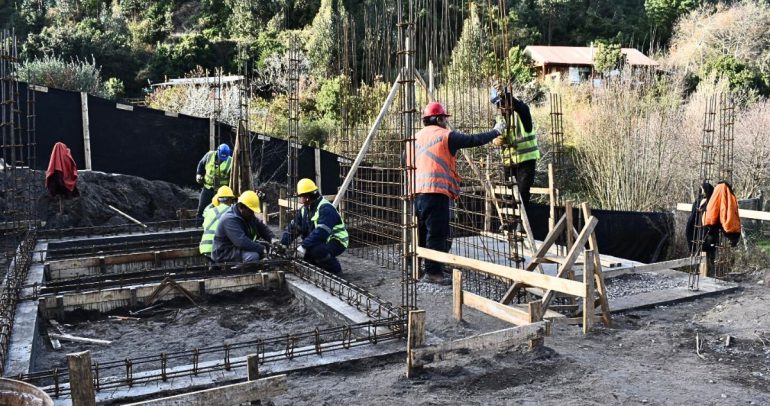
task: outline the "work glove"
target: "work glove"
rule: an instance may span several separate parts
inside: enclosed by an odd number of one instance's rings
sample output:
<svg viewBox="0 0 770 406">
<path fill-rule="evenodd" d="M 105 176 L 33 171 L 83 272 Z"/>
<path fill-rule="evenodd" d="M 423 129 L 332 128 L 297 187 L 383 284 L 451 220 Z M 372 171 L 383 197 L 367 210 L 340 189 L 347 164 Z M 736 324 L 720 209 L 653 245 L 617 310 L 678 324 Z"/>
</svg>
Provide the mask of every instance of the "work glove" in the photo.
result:
<svg viewBox="0 0 770 406">
<path fill-rule="evenodd" d="M 503 137 L 501 136 L 499 136 L 494 139 L 493 140 L 493 144 L 498 147 L 502 147 L 505 143 L 505 141 Z"/>
<path fill-rule="evenodd" d="M 281 240 L 277 238 L 273 237 L 271 240 L 271 245 L 280 245 L 280 242 Z"/>
<path fill-rule="evenodd" d="M 507 127 L 506 126 L 505 122 L 501 120 L 502 121 L 498 121 L 493 128 L 494 130 L 498 132 L 498 134 L 503 134 L 503 130 Z"/>
<path fill-rule="evenodd" d="M 201 184 L 203 183 L 203 175 L 197 174 L 196 174 L 196 183 Z"/>
<path fill-rule="evenodd" d="M 296 250 L 297 258 L 302 259 L 304 258 L 306 253 L 306 249 L 301 245 L 299 245 Z"/>
</svg>

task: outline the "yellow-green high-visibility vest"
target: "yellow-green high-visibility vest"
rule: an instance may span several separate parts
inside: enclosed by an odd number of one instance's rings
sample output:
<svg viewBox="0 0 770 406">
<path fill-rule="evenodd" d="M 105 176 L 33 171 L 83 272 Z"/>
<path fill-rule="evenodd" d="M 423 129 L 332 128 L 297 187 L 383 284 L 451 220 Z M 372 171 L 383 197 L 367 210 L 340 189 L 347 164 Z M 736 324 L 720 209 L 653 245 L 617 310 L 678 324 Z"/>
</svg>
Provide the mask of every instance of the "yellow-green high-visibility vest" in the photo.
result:
<svg viewBox="0 0 770 406">
<path fill-rule="evenodd" d="M 502 156 L 504 165 L 518 164 L 526 161 L 539 159 L 541 155 L 538 147 L 537 130 L 534 122 L 531 132 L 526 132 L 523 127 L 520 120 L 518 122 L 518 132 L 521 136 L 516 138 L 515 131 L 508 131 L 508 145 L 504 146 L 502 150 Z"/>
<path fill-rule="evenodd" d="M 231 167 L 232 165 L 232 157 L 228 157 L 225 161 L 219 163 L 218 170 L 216 165 L 217 153 L 216 151 L 212 151 L 206 163 L 205 168 L 204 187 L 211 189 L 229 185 Z M 216 184 L 215 184 L 215 176 L 216 178 Z"/>
<path fill-rule="evenodd" d="M 227 204 L 221 203 L 216 207 L 212 206 L 204 210 L 203 233 L 199 246 L 199 253 L 206 255 L 211 254 L 213 247 L 213 242 L 217 226 L 220 218 L 229 207 Z"/>
<path fill-rule="evenodd" d="M 330 231 L 327 226 L 323 224 L 319 225 L 318 222 L 320 208 L 324 205 L 332 205 L 329 201 L 322 197 L 312 218 L 310 219 L 314 227 L 320 227 L 327 230 L 330 233 L 327 242 L 331 241 L 332 239 L 336 240 L 346 248 L 348 247 L 349 237 L 344 221 L 340 215 L 340 224 L 335 225 Z M 304 218 L 305 213 L 303 212 L 308 209 L 303 206 L 301 209 Z"/>
</svg>

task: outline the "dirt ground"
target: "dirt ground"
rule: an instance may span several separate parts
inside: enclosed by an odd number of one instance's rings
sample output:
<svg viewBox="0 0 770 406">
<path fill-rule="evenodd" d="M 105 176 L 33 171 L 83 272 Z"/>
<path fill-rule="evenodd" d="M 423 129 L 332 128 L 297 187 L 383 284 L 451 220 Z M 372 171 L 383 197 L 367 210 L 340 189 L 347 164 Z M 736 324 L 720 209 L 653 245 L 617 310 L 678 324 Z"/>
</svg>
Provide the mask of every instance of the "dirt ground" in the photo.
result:
<svg viewBox="0 0 770 406">
<path fill-rule="evenodd" d="M 111 316 L 139 316 L 141 320 L 110 318 L 104 314 L 90 320 L 82 315 L 82 321 L 60 325 L 70 335 L 113 341 L 111 345 L 107 346 L 61 341 L 62 349 L 54 351 L 47 345 L 40 349 L 34 370 L 44 370 L 66 366 L 66 354 L 87 350 L 91 351 L 92 359 L 101 363 L 148 356 L 158 356 L 163 352 L 168 353 L 246 341 L 261 338 L 270 338 L 297 331 L 305 331 L 308 325 L 324 328 L 323 321 L 300 301 L 295 299 L 288 291 L 264 291 L 253 289 L 237 294 L 222 294 L 213 296 L 196 306 L 185 299 L 179 298 L 172 300 L 139 315 L 132 314 L 127 310 L 118 310 L 111 312 Z M 159 369 L 159 362 L 144 366 L 136 365 L 133 370 Z M 187 358 L 177 362 L 169 360 L 169 366 L 191 363 Z M 233 350 L 232 357 L 247 355 Z M 207 356 L 202 354 L 201 361 L 207 360 Z"/>
<path fill-rule="evenodd" d="M 763 280 L 764 272 L 758 272 L 739 281 L 741 289 L 735 293 L 667 306 L 614 315 L 612 328 L 597 326 L 591 334 L 583 336 L 578 326 L 557 325 L 543 347 L 532 351 L 523 346 L 497 354 L 474 354 L 461 361 L 445 361 L 429 365 L 416 379 L 406 380 L 404 356 L 397 356 L 289 375 L 289 394 L 271 400 L 277 405 L 302 404 L 464 404 L 587 405 L 624 404 L 681 405 L 689 404 L 726 405 L 770 405 L 770 291 Z M 418 288 L 419 303 L 427 312 L 427 330 L 446 340 L 507 327 L 504 323 L 468 309 L 462 322 L 455 322 L 451 316 L 451 288 L 420 284 Z M 399 286 L 395 271 L 380 268 L 370 262 L 346 255 L 342 259 L 346 277 L 398 304 Z M 701 342 L 701 350 L 696 354 L 696 336 Z M 729 347 L 724 338 L 731 335 Z"/>
</svg>

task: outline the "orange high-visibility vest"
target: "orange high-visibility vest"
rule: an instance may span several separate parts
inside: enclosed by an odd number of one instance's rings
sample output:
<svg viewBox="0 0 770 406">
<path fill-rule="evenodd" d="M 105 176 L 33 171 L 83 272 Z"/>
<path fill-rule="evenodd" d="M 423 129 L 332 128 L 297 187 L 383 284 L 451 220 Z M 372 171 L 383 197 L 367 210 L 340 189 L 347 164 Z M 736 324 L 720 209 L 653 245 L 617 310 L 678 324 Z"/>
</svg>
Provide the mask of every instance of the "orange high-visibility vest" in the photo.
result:
<svg viewBox="0 0 770 406">
<path fill-rule="evenodd" d="M 458 199 L 460 192 L 460 183 L 461 179 L 456 172 L 456 158 L 450 152 L 448 144 L 450 130 L 432 125 L 424 128 L 416 134 L 415 151 L 415 193 L 438 193 L 446 195 L 453 199 Z"/>
</svg>

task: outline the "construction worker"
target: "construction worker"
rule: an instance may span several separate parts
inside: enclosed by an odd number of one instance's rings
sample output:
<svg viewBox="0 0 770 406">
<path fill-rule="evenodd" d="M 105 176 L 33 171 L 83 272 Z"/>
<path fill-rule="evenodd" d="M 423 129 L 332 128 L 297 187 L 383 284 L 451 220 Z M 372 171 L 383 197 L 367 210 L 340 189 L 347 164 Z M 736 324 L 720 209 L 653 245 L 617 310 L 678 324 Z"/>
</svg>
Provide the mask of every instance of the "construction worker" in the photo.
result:
<svg viewBox="0 0 770 406">
<path fill-rule="evenodd" d="M 518 114 L 518 128 L 509 128 L 504 137 L 495 142 L 495 145 L 502 147 L 502 155 L 504 166 L 504 173 L 507 180 L 516 182 L 524 209 L 528 211 L 531 196 L 530 189 L 534 183 L 536 172 L 536 164 L 541 155 L 538 145 L 537 132 L 532 119 L 528 105 L 515 97 L 507 89 L 499 92 L 494 88 L 491 93 L 491 101 L 503 111 Z"/>
<path fill-rule="evenodd" d="M 298 257 L 318 266 L 331 273 L 338 274 L 342 271 L 341 266 L 336 257 L 343 253 L 348 246 L 349 239 L 346 227 L 337 209 L 327 200 L 322 196 L 317 186 L 311 179 L 303 178 L 297 184 L 297 195 L 302 206 L 283 234 L 280 242 L 287 247 L 298 235 L 303 238 L 297 249 Z"/>
<path fill-rule="evenodd" d="M 255 241 L 259 238 L 269 242 L 274 242 L 274 234 L 255 214 L 260 213 L 260 199 L 254 191 L 249 190 L 243 193 L 238 199 L 238 203 L 233 205 L 221 215 L 214 237 L 212 254 L 212 258 L 216 263 L 227 262 L 256 262 L 265 257 L 266 253 L 265 245 Z"/>
<path fill-rule="evenodd" d="M 203 224 L 203 232 L 199 246 L 200 253 L 210 258 L 213 246 L 214 235 L 220 218 L 229 207 L 234 204 L 237 200 L 232 190 L 229 186 L 221 186 L 218 190 L 211 203 L 204 210 L 203 215 L 204 219 Z"/>
<path fill-rule="evenodd" d="M 450 229 L 450 201 L 458 199 L 460 192 L 460 178 L 456 172 L 456 154 L 461 149 L 484 145 L 500 137 L 505 126 L 503 122 L 497 123 L 492 131 L 470 135 L 447 129 L 447 119 L 450 115 L 446 111 L 443 105 L 437 102 L 431 102 L 424 108 L 422 116 L 424 128 L 416 134 L 414 163 L 416 168 L 415 173 L 415 208 L 418 220 L 418 246 L 448 253 L 450 247 L 448 241 Z M 424 282 L 443 284 L 447 281 L 444 277 L 442 264 L 424 259 L 423 268 L 425 274 Z"/>
<path fill-rule="evenodd" d="M 196 182 L 202 186 L 196 218 L 198 226 L 203 223 L 203 211 L 215 194 L 215 190 L 221 186 L 229 185 L 230 176 L 232 165 L 231 148 L 226 144 L 221 144 L 216 150 L 208 151 L 202 158 L 197 165 L 196 178 Z"/>
</svg>

